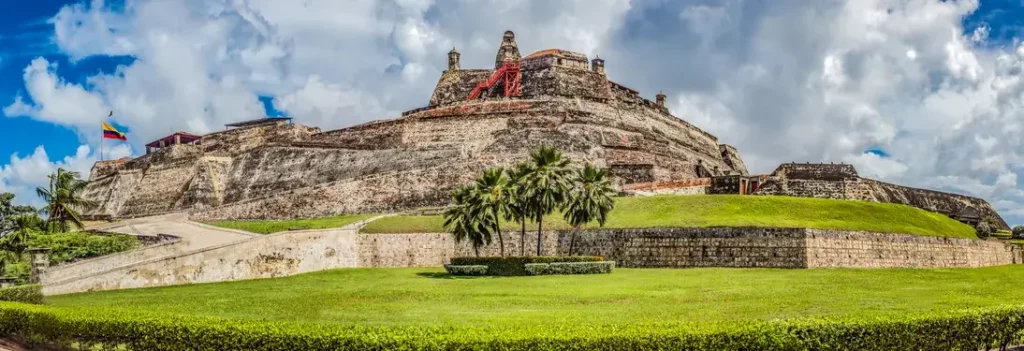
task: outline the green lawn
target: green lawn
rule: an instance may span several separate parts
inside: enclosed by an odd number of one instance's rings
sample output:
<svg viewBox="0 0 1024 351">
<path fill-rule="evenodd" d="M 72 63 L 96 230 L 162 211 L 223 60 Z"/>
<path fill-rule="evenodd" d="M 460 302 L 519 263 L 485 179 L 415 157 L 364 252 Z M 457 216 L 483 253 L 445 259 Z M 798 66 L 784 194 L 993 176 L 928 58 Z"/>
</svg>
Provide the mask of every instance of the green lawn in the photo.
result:
<svg viewBox="0 0 1024 351">
<path fill-rule="evenodd" d="M 977 238 L 971 227 L 942 215 L 903 205 L 855 201 L 773 196 L 706 195 L 699 196 L 663 196 L 616 198 L 616 209 L 612 211 L 606 227 L 615 228 L 740 226 L 773 227 L 802 227 L 826 229 L 842 229 L 968 238 Z M 444 232 L 441 216 L 396 216 L 381 219 L 370 223 L 361 230 L 365 233 L 393 233 Z M 544 228 L 563 229 L 569 228 L 558 214 L 545 217 Z M 507 222 L 501 225 L 509 229 L 518 229 L 520 224 Z M 537 225 L 530 223 L 529 227 L 535 229 Z"/>
<path fill-rule="evenodd" d="M 358 215 L 343 215 L 323 218 L 270 221 L 228 220 L 213 221 L 203 222 L 206 224 L 226 228 L 242 230 L 254 233 L 267 234 L 279 232 L 294 229 L 318 229 L 337 228 L 362 220 L 375 216 L 371 214 L 360 214 Z"/>
<path fill-rule="evenodd" d="M 1019 304 L 1024 298 L 1024 290 L 1012 288 L 1011 282 L 1024 281 L 1024 265 L 972 269 L 815 269 L 807 270 L 711 268 L 701 269 L 620 269 L 605 275 L 451 278 L 438 268 L 342 269 L 274 279 L 99 292 L 49 297 L 45 301 L 55 306 L 83 308 L 97 313 L 141 311 L 178 315 L 297 322 L 325 322 L 344 325 L 424 327 L 436 326 L 513 328 L 527 326 L 551 330 L 581 326 L 616 326 L 682 323 L 732 322 L 810 317 L 855 318 L 883 316 L 909 316 L 915 313 L 952 311 L 968 308 Z"/>
</svg>

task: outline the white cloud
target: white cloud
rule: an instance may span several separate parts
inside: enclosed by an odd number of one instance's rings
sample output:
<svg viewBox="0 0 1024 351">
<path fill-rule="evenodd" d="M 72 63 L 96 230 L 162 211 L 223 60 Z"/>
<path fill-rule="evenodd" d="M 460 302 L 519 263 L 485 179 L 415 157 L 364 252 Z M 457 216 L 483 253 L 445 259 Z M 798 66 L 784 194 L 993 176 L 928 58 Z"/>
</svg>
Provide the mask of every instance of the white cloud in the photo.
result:
<svg viewBox="0 0 1024 351">
<path fill-rule="evenodd" d="M 0 192 L 10 192 L 15 194 L 17 203 L 28 204 L 39 207 L 45 204 L 36 196 L 35 189 L 38 187 L 44 187 L 48 182 L 47 176 L 54 173 L 59 168 L 81 173 L 82 179 L 88 179 L 91 168 L 99 156 L 87 145 L 80 145 L 74 154 L 52 160 L 45 150 L 44 146 L 40 145 L 32 153 L 23 157 L 16 154 L 11 155 L 7 164 L 0 168 Z M 130 154 L 127 146 L 122 144 L 103 151 L 108 159 L 123 157 Z"/>
<path fill-rule="evenodd" d="M 3 102 L 5 115 L 24 115 L 77 128 L 90 127 L 111 108 L 117 121 L 131 129 L 132 147 L 179 128 L 199 133 L 218 129 L 222 123 L 261 115 L 258 95 L 272 95 L 274 106 L 305 123 L 331 128 L 396 116 L 400 111 L 425 105 L 453 45 L 461 51 L 463 68 L 490 67 L 503 30 L 515 30 L 522 54 L 555 46 L 606 58 L 609 76 L 650 96 L 664 90 L 675 113 L 738 147 L 753 172 L 768 172 L 782 161 L 840 161 L 854 163 L 864 174 L 911 185 L 961 191 L 989 198 L 1000 210 L 1016 213 L 1024 199 L 1017 183 L 1024 152 L 1024 44 L 987 45 L 992 29 L 985 25 L 966 33 L 962 20 L 978 8 L 978 1 L 892 0 L 852 0 L 835 2 L 735 1 L 678 2 L 611 0 L 546 1 L 312 0 L 303 1 L 245 0 L 129 1 L 122 11 L 113 11 L 101 1 L 64 7 L 53 19 L 57 46 L 74 59 L 95 55 L 128 55 L 137 59 L 114 72 L 95 76 L 78 85 L 61 80 L 61 69 L 40 58 L 26 68 L 24 96 Z M 892 158 L 863 153 L 874 146 L 884 148 Z"/>
</svg>

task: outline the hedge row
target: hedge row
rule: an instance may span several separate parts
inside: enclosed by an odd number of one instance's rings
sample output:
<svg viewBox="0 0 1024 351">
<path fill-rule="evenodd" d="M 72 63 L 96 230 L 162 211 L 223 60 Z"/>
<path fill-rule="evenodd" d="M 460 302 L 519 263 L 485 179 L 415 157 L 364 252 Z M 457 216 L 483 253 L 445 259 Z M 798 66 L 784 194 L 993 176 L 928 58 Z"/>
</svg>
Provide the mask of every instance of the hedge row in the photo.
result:
<svg viewBox="0 0 1024 351">
<path fill-rule="evenodd" d="M 446 265 L 444 266 L 448 274 L 454 275 L 471 276 L 480 276 L 487 275 L 488 266 L 484 265 Z"/>
<path fill-rule="evenodd" d="M 525 270 L 531 275 L 546 275 L 569 274 L 598 274 L 611 273 L 615 265 L 615 261 L 603 261 L 601 262 L 570 262 L 546 263 L 531 263 L 524 266 Z"/>
<path fill-rule="evenodd" d="M 705 325 L 661 323 L 656 325 L 612 325 L 604 324 L 558 327 L 548 325 L 505 327 L 384 327 L 352 326 L 251 321 L 120 312 L 107 310 L 62 308 L 0 302 L 0 337 L 45 345 L 69 345 L 74 342 L 84 345 L 122 346 L 132 350 L 488 350 L 496 349 L 509 350 L 787 350 L 974 350 L 999 347 L 1021 343 L 1024 324 L 1024 310 L 1021 306 L 909 317 L 875 318 L 863 320 L 813 320 L 762 322 L 722 325 Z"/>
<path fill-rule="evenodd" d="M 34 304 L 42 304 L 43 300 L 43 295 L 41 291 L 41 285 L 37 284 L 25 285 L 0 289 L 0 301 L 20 302 Z"/>
<path fill-rule="evenodd" d="M 540 263 L 583 262 L 598 262 L 606 260 L 602 257 L 598 256 L 539 256 L 535 257 L 525 256 L 511 256 L 507 257 L 456 257 L 451 259 L 451 265 L 458 266 L 465 266 L 484 265 L 488 267 L 488 275 L 505 276 L 514 276 L 531 275 L 525 268 L 525 264 Z"/>
</svg>

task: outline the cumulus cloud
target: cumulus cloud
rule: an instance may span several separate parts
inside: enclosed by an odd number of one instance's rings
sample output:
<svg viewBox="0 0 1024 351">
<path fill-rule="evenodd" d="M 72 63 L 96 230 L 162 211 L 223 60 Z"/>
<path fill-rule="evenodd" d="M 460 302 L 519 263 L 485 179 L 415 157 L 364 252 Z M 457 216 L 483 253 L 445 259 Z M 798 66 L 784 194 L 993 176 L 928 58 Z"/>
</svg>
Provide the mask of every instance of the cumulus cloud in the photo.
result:
<svg viewBox="0 0 1024 351">
<path fill-rule="evenodd" d="M 272 96 L 274 107 L 305 123 L 331 128 L 396 116 L 400 111 L 425 105 L 441 71 L 445 69 L 447 49 L 459 48 L 465 68 L 490 67 L 503 30 L 515 30 L 522 53 L 557 47 L 605 57 L 610 78 L 650 96 L 664 90 L 675 113 L 720 137 L 723 142 L 737 146 L 753 172 L 767 172 L 783 161 L 850 162 L 867 175 L 910 185 L 965 192 L 988 198 L 1003 212 L 1016 216 L 1023 200 L 1018 182 L 1024 144 L 1021 135 L 1024 112 L 1024 45 L 989 45 L 989 25 L 966 32 L 962 19 L 978 9 L 978 1 L 896 0 L 859 0 L 816 2 L 752 2 L 733 0 L 686 2 L 610 0 L 537 1 L 315 0 L 302 1 L 242 0 L 129 1 L 121 10 L 98 1 L 64 7 L 53 19 L 56 46 L 73 60 L 96 55 L 130 56 L 136 59 L 112 72 L 96 75 L 79 85 L 61 80 L 61 69 L 40 58 L 25 68 L 25 94 L 5 102 L 5 115 L 20 115 L 79 128 L 90 125 L 112 108 L 118 121 L 133 131 L 133 147 L 178 128 L 202 134 L 219 128 L 222 123 L 263 114 L 258 96 Z M 869 148 L 882 148 L 891 156 L 864 153 Z"/>
<path fill-rule="evenodd" d="M 11 155 L 6 165 L 0 167 L 0 192 L 10 192 L 15 194 L 17 202 L 39 207 L 45 204 L 36 196 L 35 188 L 47 186 L 48 176 L 60 168 L 80 173 L 83 179 L 87 179 L 90 173 L 91 168 L 98 159 L 96 152 L 87 145 L 80 145 L 74 154 L 52 160 L 46 151 L 44 146 L 40 145 L 31 154 L 23 156 L 16 154 Z M 111 159 L 123 157 L 130 155 L 130 151 L 126 145 L 123 144 L 104 150 L 104 154 L 107 159 Z"/>
</svg>

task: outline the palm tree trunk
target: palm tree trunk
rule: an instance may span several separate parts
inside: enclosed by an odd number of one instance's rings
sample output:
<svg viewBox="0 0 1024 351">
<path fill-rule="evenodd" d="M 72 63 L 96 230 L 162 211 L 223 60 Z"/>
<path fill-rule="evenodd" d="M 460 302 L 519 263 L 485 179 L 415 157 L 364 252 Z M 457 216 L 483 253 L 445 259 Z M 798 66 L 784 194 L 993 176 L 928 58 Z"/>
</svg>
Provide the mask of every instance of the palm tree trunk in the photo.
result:
<svg viewBox="0 0 1024 351">
<path fill-rule="evenodd" d="M 542 221 L 543 221 L 542 217 L 539 217 L 538 220 L 537 246 L 537 256 L 541 256 L 542 254 L 542 241 L 543 237 L 542 230 Z"/>
<path fill-rule="evenodd" d="M 479 252 L 479 246 L 475 245 L 473 246 L 474 248 L 475 256 L 478 257 L 480 257 Z"/>
<path fill-rule="evenodd" d="M 574 227 L 570 238 L 570 242 L 568 255 L 571 256 L 573 255 L 574 245 L 576 234 L 578 230 L 578 227 Z"/>
<path fill-rule="evenodd" d="M 525 215 L 524 217 L 520 218 L 521 228 L 521 256 L 525 256 L 525 233 L 526 229 L 525 220 Z"/>
<path fill-rule="evenodd" d="M 498 217 L 499 213 L 498 214 L 497 208 L 494 208 L 493 212 L 495 220 L 495 230 L 498 236 L 499 242 L 500 252 L 500 256 L 504 257 L 505 255 L 503 237 L 500 227 L 500 218 Z"/>
</svg>

